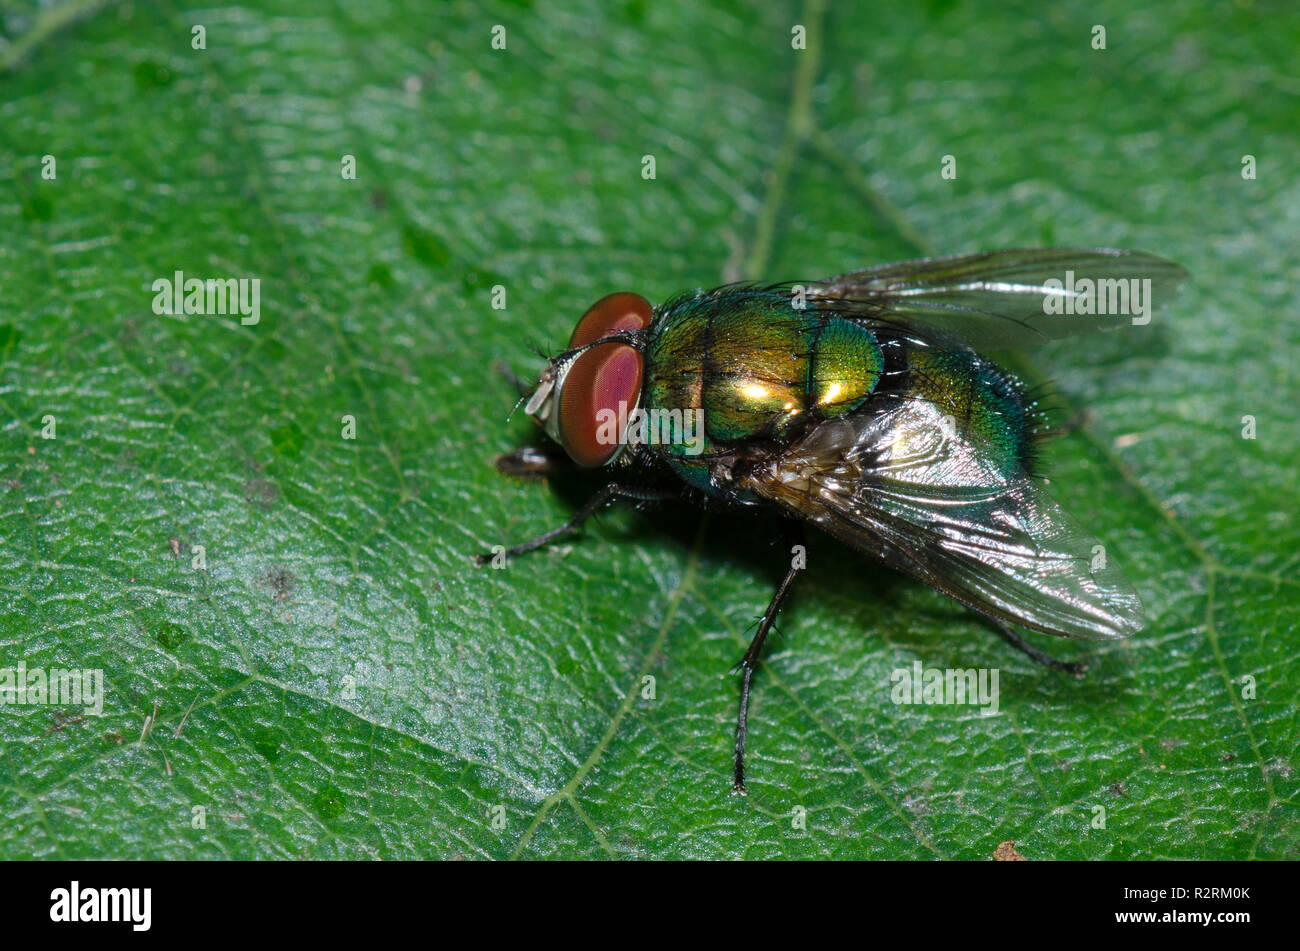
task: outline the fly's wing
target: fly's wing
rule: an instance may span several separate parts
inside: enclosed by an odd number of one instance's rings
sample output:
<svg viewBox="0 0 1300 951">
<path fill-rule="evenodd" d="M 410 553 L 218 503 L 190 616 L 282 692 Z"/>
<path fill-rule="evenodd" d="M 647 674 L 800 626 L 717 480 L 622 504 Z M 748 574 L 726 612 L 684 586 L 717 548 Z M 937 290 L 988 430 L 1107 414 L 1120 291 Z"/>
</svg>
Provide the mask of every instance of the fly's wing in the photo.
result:
<svg viewBox="0 0 1300 951">
<path fill-rule="evenodd" d="M 825 305 L 838 313 L 939 331 L 977 348 L 1004 349 L 1033 347 L 1048 340 L 1148 321 L 1152 312 L 1169 303 L 1188 274 L 1176 264 L 1148 253 L 1109 249 L 1050 248 L 1009 250 L 896 263 L 844 274 L 808 286 L 811 306 Z"/>
<path fill-rule="evenodd" d="M 744 487 L 818 526 L 839 539 L 936 588 L 972 608 L 1008 623 L 1063 636 L 1102 639 L 1126 637 L 1145 626 L 1140 600 L 1094 538 L 1084 532 L 1017 464 L 1002 470 L 992 461 L 998 454 L 957 432 L 932 403 L 906 400 L 891 409 L 822 422 L 746 478 Z"/>
</svg>

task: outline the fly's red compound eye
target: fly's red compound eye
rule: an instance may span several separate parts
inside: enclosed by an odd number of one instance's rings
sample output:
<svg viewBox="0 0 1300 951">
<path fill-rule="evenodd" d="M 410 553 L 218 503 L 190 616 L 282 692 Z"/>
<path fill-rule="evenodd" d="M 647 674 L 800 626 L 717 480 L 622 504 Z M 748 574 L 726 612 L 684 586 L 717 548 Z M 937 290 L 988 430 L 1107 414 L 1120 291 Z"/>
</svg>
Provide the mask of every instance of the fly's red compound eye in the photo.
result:
<svg viewBox="0 0 1300 951">
<path fill-rule="evenodd" d="M 570 348 L 586 345 L 617 332 L 644 329 L 650 325 L 652 308 L 648 301 L 640 295 L 629 292 L 618 292 L 606 296 L 590 307 L 577 324 L 570 341 Z"/>
<path fill-rule="evenodd" d="M 642 357 L 635 348 L 620 342 L 595 346 L 578 357 L 565 378 L 560 399 L 558 426 L 561 444 L 572 459 L 581 466 L 598 467 L 611 460 L 623 443 L 624 431 L 620 426 L 638 405 L 643 371 Z"/>
</svg>

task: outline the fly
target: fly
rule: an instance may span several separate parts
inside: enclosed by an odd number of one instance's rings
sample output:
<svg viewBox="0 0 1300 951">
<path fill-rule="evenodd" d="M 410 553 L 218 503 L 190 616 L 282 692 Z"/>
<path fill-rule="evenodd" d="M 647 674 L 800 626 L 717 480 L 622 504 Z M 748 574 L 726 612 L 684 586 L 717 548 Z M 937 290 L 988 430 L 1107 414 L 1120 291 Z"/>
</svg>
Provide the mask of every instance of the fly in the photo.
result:
<svg viewBox="0 0 1300 951">
<path fill-rule="evenodd" d="M 543 477 L 567 467 L 608 468 L 612 479 L 564 524 L 503 552 L 516 557 L 576 530 L 596 511 L 613 501 L 687 500 L 707 506 L 773 510 L 795 543 L 806 524 L 946 594 L 992 621 L 1011 642 L 1039 660 L 1071 671 L 1022 639 L 1011 626 L 1068 637 L 1111 639 L 1131 636 L 1146 624 L 1138 596 L 1110 558 L 1096 559 L 1098 541 L 1066 514 L 1035 477 L 1041 414 L 1020 380 L 983 353 L 1147 322 L 1187 276 L 1181 267 L 1152 254 L 1108 249 L 1041 249 L 1001 251 L 889 264 L 802 284 L 736 284 L 679 295 L 657 307 L 632 292 L 613 293 L 594 304 L 579 321 L 566 349 L 549 361 L 523 407 L 563 452 L 528 448 L 501 458 L 501 471 Z M 803 565 L 795 559 L 777 589 L 741 662 L 741 694 L 734 755 L 733 791 L 743 794 L 750 687 L 767 636 Z"/>
</svg>

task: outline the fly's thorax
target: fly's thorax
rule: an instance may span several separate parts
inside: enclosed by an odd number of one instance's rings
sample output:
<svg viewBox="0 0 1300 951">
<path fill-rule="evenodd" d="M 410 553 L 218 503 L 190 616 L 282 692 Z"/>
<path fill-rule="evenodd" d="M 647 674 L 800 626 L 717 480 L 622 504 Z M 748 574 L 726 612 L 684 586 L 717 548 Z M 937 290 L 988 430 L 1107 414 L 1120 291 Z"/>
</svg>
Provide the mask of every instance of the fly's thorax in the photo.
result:
<svg viewBox="0 0 1300 951">
<path fill-rule="evenodd" d="M 843 318 L 809 309 L 797 309 L 783 292 L 746 289 L 693 298 L 667 307 L 651 329 L 645 355 L 647 372 L 643 404 L 651 408 L 678 408 L 702 411 L 708 453 L 719 447 L 757 438 L 783 443 L 815 421 L 843 416 L 860 406 L 876 388 L 883 368 L 882 350 L 872 332 Z M 681 455 L 680 447 L 667 446 L 669 453 Z"/>
</svg>

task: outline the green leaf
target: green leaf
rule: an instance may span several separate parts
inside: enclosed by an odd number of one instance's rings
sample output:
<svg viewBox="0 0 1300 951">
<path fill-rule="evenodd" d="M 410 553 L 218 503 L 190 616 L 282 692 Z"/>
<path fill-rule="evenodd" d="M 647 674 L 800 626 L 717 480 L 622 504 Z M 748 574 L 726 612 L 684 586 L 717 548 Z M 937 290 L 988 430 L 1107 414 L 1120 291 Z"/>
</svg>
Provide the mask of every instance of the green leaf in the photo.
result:
<svg viewBox="0 0 1300 951">
<path fill-rule="evenodd" d="M 848 7 L 679 3 L 325 5 L 276 0 L 248 7 L 6 5 L 0 13 L 0 409 L 5 421 L 0 464 L 0 667 L 102 669 L 104 710 L 10 702 L 0 712 L 0 857 L 988 857 L 1007 839 L 1027 858 L 1298 857 L 1297 354 L 1294 62 L 1300 19 L 1236 4 L 1210 18 L 1191 0 L 1018 5 L 904 2 Z M 732 278 L 809 279 L 908 256 L 1044 243 L 1135 247 L 1179 260 L 1195 277 L 1175 311 L 1141 334 L 1058 342 L 1021 367 L 1053 384 L 1062 417 L 1087 407 L 1088 424 L 1047 449 L 1052 492 L 1105 542 L 1139 589 L 1153 623 L 1129 643 L 1034 642 L 1092 667 L 1083 681 L 1034 665 L 959 606 L 821 538 L 755 683 L 748 799 L 728 794 L 738 684 L 732 670 L 786 560 L 769 523 L 682 509 L 610 513 L 578 537 L 494 571 L 471 566 L 472 554 L 534 535 L 566 519 L 600 478 L 524 484 L 496 474 L 493 458 L 538 438 L 494 362 L 529 376 L 595 298 L 624 287 L 654 298 Z M 892 704 L 890 673 L 915 663 L 1001 670 L 1001 712 Z M 180 272 L 195 278 L 260 278 L 260 318 L 155 314 L 153 282 Z M 1106 25 L 1107 49 L 1092 49 L 1093 24 Z M 792 49 L 794 25 L 807 27 L 807 50 Z"/>
</svg>

